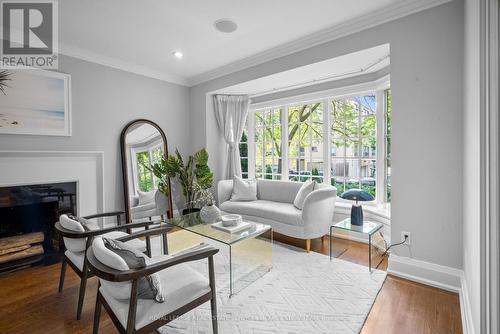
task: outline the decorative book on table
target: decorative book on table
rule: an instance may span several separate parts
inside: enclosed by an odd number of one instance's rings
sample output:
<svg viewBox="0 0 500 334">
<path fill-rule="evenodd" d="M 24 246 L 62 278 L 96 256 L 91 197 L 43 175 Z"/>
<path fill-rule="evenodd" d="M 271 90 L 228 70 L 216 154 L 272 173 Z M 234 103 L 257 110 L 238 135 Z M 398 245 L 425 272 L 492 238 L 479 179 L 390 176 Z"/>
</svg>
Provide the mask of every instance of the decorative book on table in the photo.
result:
<svg viewBox="0 0 500 334">
<path fill-rule="evenodd" d="M 242 222 L 234 226 L 223 226 L 222 221 L 217 222 L 211 225 L 213 228 L 218 229 L 225 232 L 232 233 L 236 233 L 244 230 L 250 227 L 252 223 L 246 222 Z"/>
</svg>

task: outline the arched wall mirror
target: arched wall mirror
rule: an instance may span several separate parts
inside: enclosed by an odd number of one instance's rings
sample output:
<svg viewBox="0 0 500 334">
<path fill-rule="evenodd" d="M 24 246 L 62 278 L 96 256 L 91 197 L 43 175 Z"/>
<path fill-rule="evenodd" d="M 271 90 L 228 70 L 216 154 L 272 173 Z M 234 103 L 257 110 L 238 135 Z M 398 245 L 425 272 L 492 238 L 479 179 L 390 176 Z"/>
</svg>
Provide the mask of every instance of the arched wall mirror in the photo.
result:
<svg viewBox="0 0 500 334">
<path fill-rule="evenodd" d="M 149 120 L 143 119 L 139 119 L 131 122 L 126 125 L 121 134 L 121 146 L 124 198 L 127 219 L 127 223 L 141 219 L 151 219 L 159 217 L 172 217 L 172 198 L 171 193 L 166 195 L 160 192 L 157 188 L 158 181 L 149 167 L 156 162 L 159 162 L 162 156 L 168 157 L 167 139 L 161 128 L 155 123 Z M 171 191 L 169 182 L 169 191 Z"/>
</svg>

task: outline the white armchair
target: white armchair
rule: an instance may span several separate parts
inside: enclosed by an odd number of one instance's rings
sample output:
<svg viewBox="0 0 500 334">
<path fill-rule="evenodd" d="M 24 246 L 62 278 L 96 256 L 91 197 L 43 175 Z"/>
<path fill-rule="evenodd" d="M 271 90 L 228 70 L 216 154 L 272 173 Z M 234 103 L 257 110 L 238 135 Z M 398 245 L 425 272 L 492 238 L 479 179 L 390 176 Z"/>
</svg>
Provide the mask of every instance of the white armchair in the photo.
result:
<svg viewBox="0 0 500 334">
<path fill-rule="evenodd" d="M 240 214 L 246 219 L 270 225 L 275 232 L 297 238 L 306 240 L 306 250 L 310 251 L 310 240 L 328 235 L 329 228 L 333 221 L 336 195 L 336 188 L 325 184 L 317 184 L 316 189 L 307 195 L 302 211 L 293 205 L 294 199 L 303 183 L 298 182 L 265 180 L 258 179 L 257 184 L 257 201 L 238 202 L 230 200 L 233 187 L 233 180 L 223 180 L 218 183 L 218 199 L 220 208 L 225 212 Z"/>
<path fill-rule="evenodd" d="M 102 238 L 96 238 L 87 252 L 87 256 L 90 270 L 99 280 L 94 318 L 93 334 L 98 334 L 101 309 L 103 305 L 119 333 L 149 333 L 155 330 L 191 310 L 205 303 L 210 301 L 212 319 L 213 333 L 218 333 L 214 264 L 213 257 L 219 250 L 209 246 L 196 248 L 171 256 L 163 256 L 152 258 L 144 256 L 146 265 L 135 268 L 131 268 L 125 260 L 105 247 Z M 161 294 L 163 302 L 159 303 L 150 299 L 139 299 L 139 282 L 152 274 L 157 275 L 156 292 Z M 208 278 L 186 265 L 187 262 L 203 260 L 208 258 Z M 165 226 L 145 231 L 138 232 L 116 240 L 127 241 L 147 235 L 159 234 L 164 232 Z"/>
</svg>

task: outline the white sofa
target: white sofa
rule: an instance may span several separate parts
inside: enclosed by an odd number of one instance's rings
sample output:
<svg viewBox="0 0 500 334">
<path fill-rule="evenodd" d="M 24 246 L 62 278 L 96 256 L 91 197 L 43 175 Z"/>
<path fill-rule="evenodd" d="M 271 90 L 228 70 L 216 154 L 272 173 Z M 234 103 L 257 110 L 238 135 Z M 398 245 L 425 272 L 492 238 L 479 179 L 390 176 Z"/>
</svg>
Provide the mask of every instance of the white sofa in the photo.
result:
<svg viewBox="0 0 500 334">
<path fill-rule="evenodd" d="M 151 192 L 145 194 L 149 194 L 150 200 L 143 204 L 139 206 L 139 196 L 131 196 L 131 216 L 132 220 L 135 220 L 153 217 L 167 215 L 168 211 L 168 198 L 164 194 L 159 191 L 155 189 Z M 154 195 L 151 193 L 154 192 Z"/>
<path fill-rule="evenodd" d="M 233 186 L 233 180 L 223 180 L 218 183 L 218 201 L 220 209 L 225 212 L 239 214 L 245 219 L 270 225 L 275 232 L 289 236 L 306 240 L 306 250 L 310 252 L 310 240 L 321 237 L 328 233 L 333 220 L 336 195 L 336 188 L 325 184 L 316 184 L 315 190 L 306 197 L 302 211 L 298 209 L 292 204 L 302 184 L 301 182 L 262 180 L 258 179 L 257 184 L 257 201 L 231 201 Z"/>
</svg>

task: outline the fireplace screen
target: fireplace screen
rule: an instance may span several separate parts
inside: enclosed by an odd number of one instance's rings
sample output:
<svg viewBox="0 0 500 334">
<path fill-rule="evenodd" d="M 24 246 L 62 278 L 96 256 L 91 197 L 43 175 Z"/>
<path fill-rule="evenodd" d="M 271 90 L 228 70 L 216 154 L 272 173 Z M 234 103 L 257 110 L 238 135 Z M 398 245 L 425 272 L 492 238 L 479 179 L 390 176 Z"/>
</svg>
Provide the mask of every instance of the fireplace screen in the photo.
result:
<svg viewBox="0 0 500 334">
<path fill-rule="evenodd" d="M 57 262 L 61 255 L 59 240 L 54 228 L 55 223 L 61 214 L 77 214 L 76 182 L 66 182 L 58 183 L 0 187 L 0 273 L 38 264 L 49 264 Z"/>
</svg>

